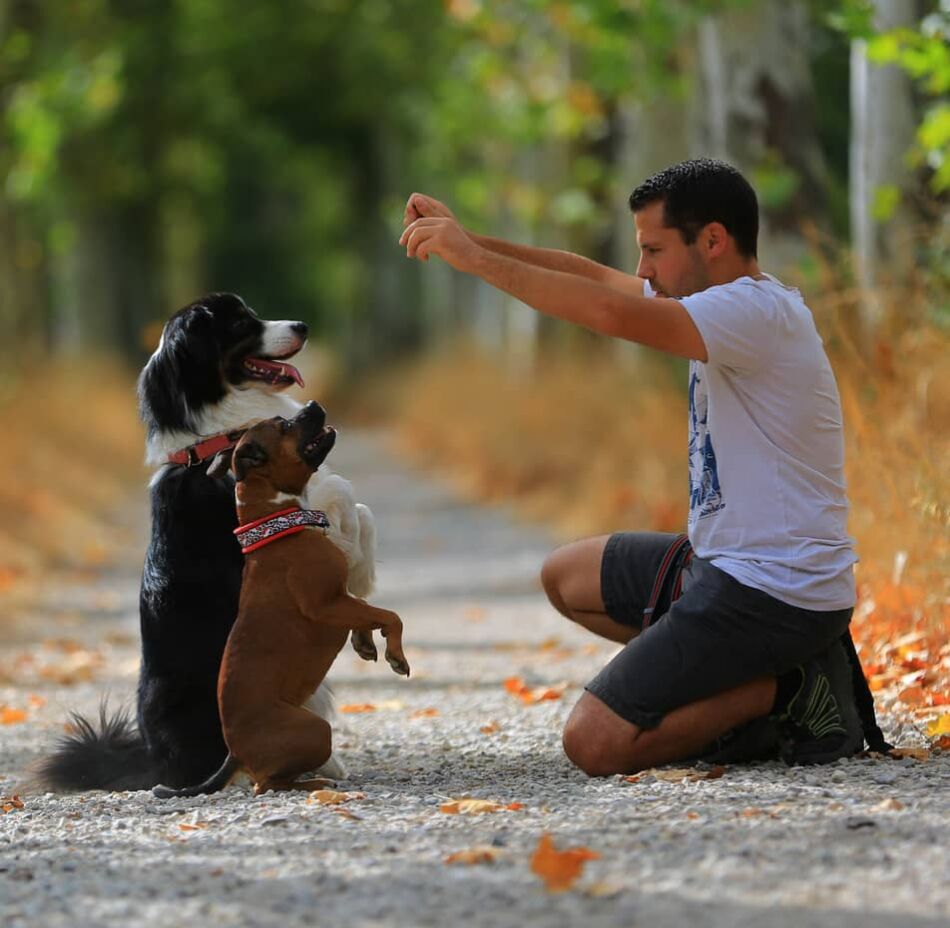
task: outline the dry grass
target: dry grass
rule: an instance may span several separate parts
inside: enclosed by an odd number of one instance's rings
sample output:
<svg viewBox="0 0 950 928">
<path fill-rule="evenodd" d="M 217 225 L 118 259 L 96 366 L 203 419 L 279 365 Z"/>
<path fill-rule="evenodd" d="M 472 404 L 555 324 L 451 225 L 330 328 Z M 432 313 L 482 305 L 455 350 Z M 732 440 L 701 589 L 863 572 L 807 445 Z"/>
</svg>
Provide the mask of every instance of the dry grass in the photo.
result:
<svg viewBox="0 0 950 928">
<path fill-rule="evenodd" d="M 133 376 L 112 363 L 102 362 L 75 366 L 43 363 L 43 377 L 23 377 L 9 387 L 0 404 L 0 424 L 4 438 L 4 452 L 0 472 L 0 592 L 10 593 L 39 581 L 50 569 L 100 569 L 128 558 L 128 529 L 115 519 L 118 511 L 136 489 L 140 492 L 145 474 L 142 464 L 142 431 L 136 417 Z"/>
</svg>

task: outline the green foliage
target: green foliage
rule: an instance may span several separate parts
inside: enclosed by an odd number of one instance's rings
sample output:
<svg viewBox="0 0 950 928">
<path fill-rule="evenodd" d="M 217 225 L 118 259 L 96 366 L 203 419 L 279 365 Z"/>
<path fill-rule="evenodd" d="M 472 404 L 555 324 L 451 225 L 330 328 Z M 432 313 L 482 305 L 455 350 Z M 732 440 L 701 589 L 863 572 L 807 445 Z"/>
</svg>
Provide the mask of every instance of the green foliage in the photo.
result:
<svg viewBox="0 0 950 928">
<path fill-rule="evenodd" d="M 828 18 L 851 37 L 866 39 L 868 59 L 879 66 L 899 65 L 917 82 L 919 88 L 930 100 L 924 111 L 916 136 L 916 146 L 911 152 L 913 163 L 924 165 L 932 171 L 931 186 L 937 194 L 950 191 L 950 105 L 945 101 L 950 88 L 950 1 L 942 0 L 934 11 L 923 17 L 917 27 L 878 31 L 874 28 L 873 11 L 869 0 L 847 0 Z"/>
</svg>

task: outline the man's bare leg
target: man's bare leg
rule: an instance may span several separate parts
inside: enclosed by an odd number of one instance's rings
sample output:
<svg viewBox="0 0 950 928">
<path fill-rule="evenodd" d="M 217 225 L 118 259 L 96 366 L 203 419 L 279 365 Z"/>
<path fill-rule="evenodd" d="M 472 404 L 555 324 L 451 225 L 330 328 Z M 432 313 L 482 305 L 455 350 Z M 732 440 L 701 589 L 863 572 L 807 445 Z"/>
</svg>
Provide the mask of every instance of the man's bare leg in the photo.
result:
<svg viewBox="0 0 950 928">
<path fill-rule="evenodd" d="M 770 713 L 775 699 L 776 683 L 775 678 L 763 677 L 705 699 L 677 708 L 665 716 L 657 728 L 644 730 L 622 718 L 591 693 L 585 692 L 572 711 L 563 734 L 563 747 L 569 759 L 590 776 L 605 776 L 620 773 L 629 773 L 693 757 L 725 732 Z"/>
<path fill-rule="evenodd" d="M 636 633 L 634 628 L 614 621 L 606 613 L 601 592 L 601 564 L 605 547 L 610 536 L 602 535 L 571 543 L 557 549 L 546 559 L 541 572 L 542 585 L 551 603 L 561 614 L 601 637 L 623 644 L 627 643 Z"/>
</svg>

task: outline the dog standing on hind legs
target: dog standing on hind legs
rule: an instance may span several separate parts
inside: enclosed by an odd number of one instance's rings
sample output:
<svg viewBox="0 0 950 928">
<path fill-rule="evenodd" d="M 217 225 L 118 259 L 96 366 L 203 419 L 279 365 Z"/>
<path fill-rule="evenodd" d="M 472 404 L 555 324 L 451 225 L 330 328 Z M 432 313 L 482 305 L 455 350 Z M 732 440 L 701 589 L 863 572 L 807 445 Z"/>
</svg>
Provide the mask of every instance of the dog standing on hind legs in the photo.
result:
<svg viewBox="0 0 950 928">
<path fill-rule="evenodd" d="M 351 632 L 359 654 L 369 661 L 377 658 L 371 632 L 380 630 L 386 640 L 386 659 L 396 673 L 409 676 L 409 666 L 401 647 L 402 623 L 397 614 L 370 605 L 347 592 L 348 567 L 344 553 L 325 536 L 329 521 L 324 513 L 286 504 L 300 497 L 312 472 L 321 464 L 335 443 L 336 431 L 325 426 L 325 410 L 311 401 L 294 419 L 275 419 L 250 428 L 236 445 L 231 462 L 235 477 L 239 527 L 236 531 L 246 558 L 238 615 L 225 647 L 218 683 L 219 708 L 228 755 L 220 769 L 203 783 L 179 789 L 155 786 L 154 795 L 165 798 L 214 792 L 226 785 L 238 770 L 245 770 L 255 782 L 255 794 L 271 790 L 315 789 L 330 782 L 324 779 L 296 780 L 302 774 L 320 768 L 331 756 L 331 725 L 302 706 L 326 674 Z M 226 455 L 211 466 L 211 472 L 228 465 Z"/>
<path fill-rule="evenodd" d="M 208 476 L 209 466 L 217 451 L 233 446 L 245 426 L 277 416 L 292 417 L 302 408 L 285 391 L 304 382 L 291 361 L 305 346 L 309 330 L 302 321 L 264 321 L 236 294 L 211 293 L 178 311 L 166 322 L 160 343 L 139 379 L 140 414 L 147 428 L 146 461 L 157 468 L 150 482 L 151 530 L 140 590 L 141 657 L 135 718 L 102 709 L 97 723 L 72 712 L 73 733 L 65 736 L 31 768 L 25 788 L 36 791 L 149 789 L 158 783 L 184 787 L 203 780 L 219 767 L 227 752 L 218 713 L 217 686 L 221 656 L 237 612 L 244 558 L 232 532 L 236 525 L 233 480 L 229 472 Z M 350 592 L 365 599 L 373 590 L 375 531 L 371 512 L 356 502 L 350 483 L 323 466 L 309 479 L 306 506 L 325 511 L 330 521 L 329 536 L 345 555 L 350 571 Z M 326 719 L 332 716 L 332 698 L 328 687 L 322 684 L 307 704 Z M 324 773 L 342 777 L 343 766 L 334 755 Z"/>
</svg>

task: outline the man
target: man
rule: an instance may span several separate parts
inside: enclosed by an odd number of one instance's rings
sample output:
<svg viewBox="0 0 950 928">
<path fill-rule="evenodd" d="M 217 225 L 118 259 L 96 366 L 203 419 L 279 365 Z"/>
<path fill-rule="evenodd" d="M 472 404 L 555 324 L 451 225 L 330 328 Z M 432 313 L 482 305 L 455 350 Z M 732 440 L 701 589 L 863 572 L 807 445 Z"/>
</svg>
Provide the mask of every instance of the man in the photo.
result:
<svg viewBox="0 0 950 928">
<path fill-rule="evenodd" d="M 836 383 L 810 312 L 797 291 L 762 273 L 757 262 L 758 205 L 754 191 L 738 171 L 725 163 L 704 159 L 677 164 L 646 180 L 629 197 L 641 255 L 636 278 L 571 253 L 523 246 L 467 232 L 443 204 L 420 193 L 409 197 L 400 244 L 421 261 L 435 254 L 459 271 L 476 275 L 543 313 L 689 359 L 690 547 L 670 534 L 624 533 L 581 540 L 554 551 L 543 566 L 542 581 L 551 603 L 566 617 L 625 647 L 591 682 L 570 715 L 562 738 L 571 762 L 592 776 L 629 772 L 693 757 L 740 759 L 779 747 L 788 763 L 825 763 L 853 754 L 864 745 L 844 643 L 855 600 L 853 541 L 847 534 L 841 409 Z M 674 568 L 688 561 L 678 582 Z M 674 603 L 673 582 L 683 587 Z"/>
</svg>

